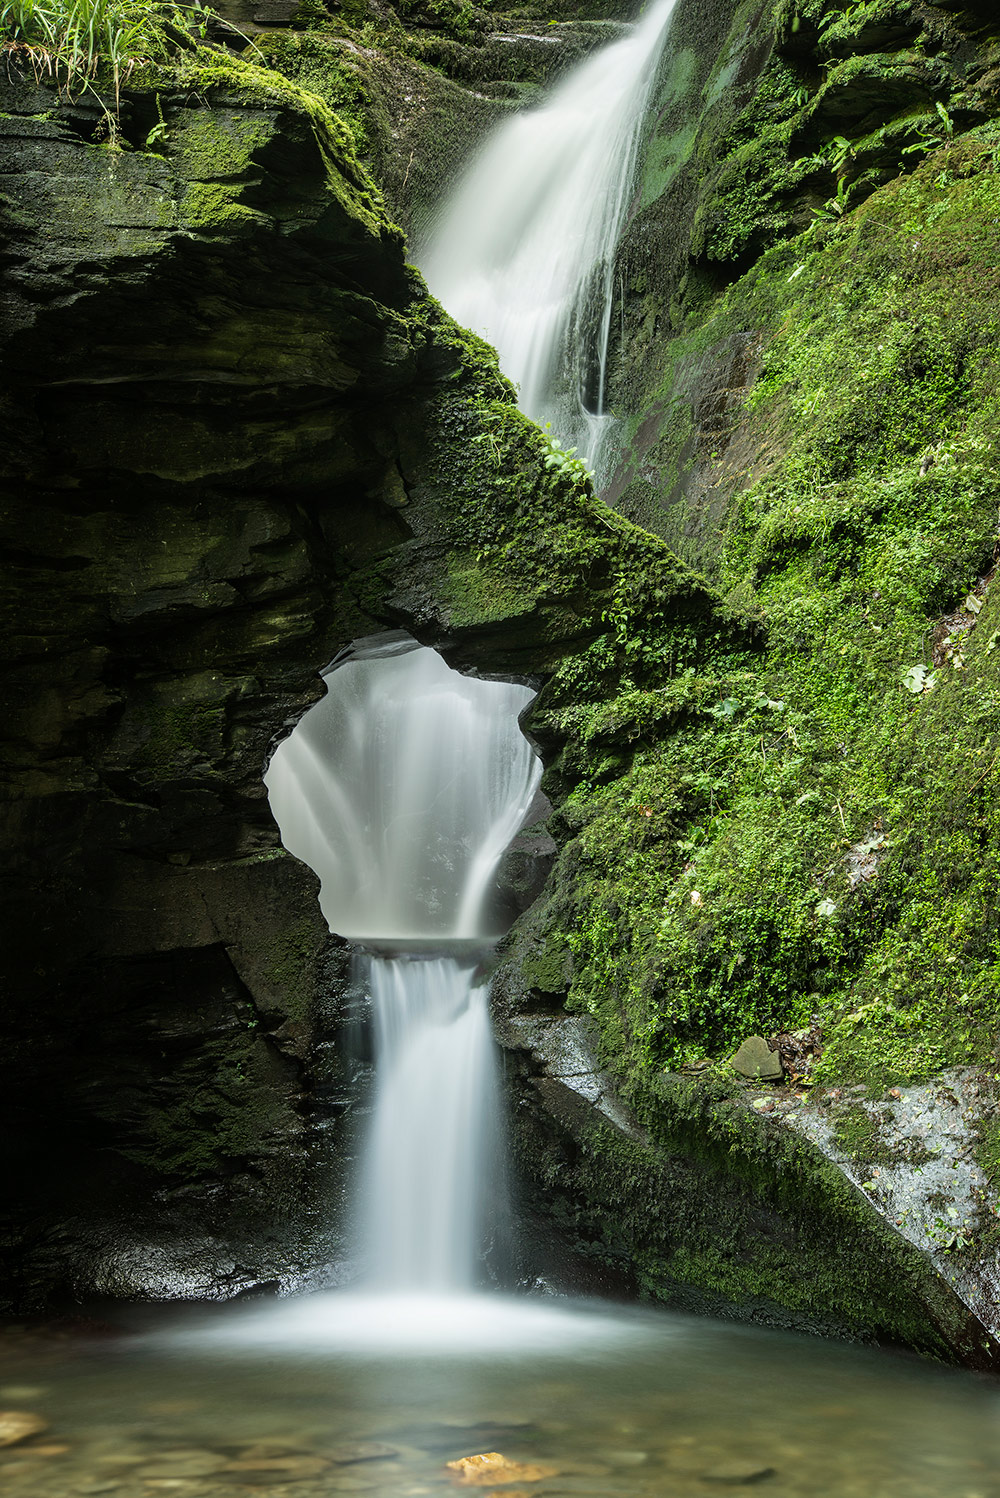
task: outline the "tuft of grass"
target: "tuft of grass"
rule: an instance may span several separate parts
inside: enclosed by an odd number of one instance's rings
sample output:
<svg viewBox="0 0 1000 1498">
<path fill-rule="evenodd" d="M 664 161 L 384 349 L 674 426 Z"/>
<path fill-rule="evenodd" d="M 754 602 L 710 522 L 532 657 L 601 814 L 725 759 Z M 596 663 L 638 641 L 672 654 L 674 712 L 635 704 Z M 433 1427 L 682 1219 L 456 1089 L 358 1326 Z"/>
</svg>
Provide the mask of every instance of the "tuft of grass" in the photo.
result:
<svg viewBox="0 0 1000 1498">
<path fill-rule="evenodd" d="M 91 88 L 91 81 L 105 68 L 111 75 L 117 110 L 122 83 L 149 60 L 163 16 L 162 7 L 128 0 L 0 0 L 0 50 L 28 64 L 37 78 L 48 77 L 68 96 Z"/>
<path fill-rule="evenodd" d="M 37 82 L 52 81 L 67 100 L 88 93 L 103 110 L 108 144 L 118 146 L 121 90 L 137 70 L 151 65 L 174 65 L 183 54 L 194 53 L 205 42 L 214 12 L 199 0 L 0 0 L 0 57 L 32 72 Z M 258 57 L 260 50 L 245 38 Z M 113 94 L 113 106 L 106 101 Z"/>
</svg>

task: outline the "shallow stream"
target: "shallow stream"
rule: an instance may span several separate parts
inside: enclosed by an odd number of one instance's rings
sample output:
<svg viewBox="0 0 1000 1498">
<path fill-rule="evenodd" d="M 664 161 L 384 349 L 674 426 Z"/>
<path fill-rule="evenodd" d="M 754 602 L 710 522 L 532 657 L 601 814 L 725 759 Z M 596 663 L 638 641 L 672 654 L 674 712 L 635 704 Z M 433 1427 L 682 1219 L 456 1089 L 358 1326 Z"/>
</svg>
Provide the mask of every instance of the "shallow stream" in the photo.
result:
<svg viewBox="0 0 1000 1498">
<path fill-rule="evenodd" d="M 654 1312 L 481 1297 L 424 1306 L 424 1322 L 403 1298 L 394 1305 L 343 1295 L 260 1310 L 229 1308 L 175 1330 L 82 1337 L 79 1332 L 30 1336 L 13 1329 L 0 1338 L 0 1409 L 30 1411 L 48 1421 L 48 1430 L 0 1452 L 0 1491 L 12 1498 L 152 1498 L 161 1493 L 186 1498 L 313 1498 L 344 1493 L 401 1498 L 483 1492 L 514 1498 L 584 1495 L 686 1498 L 749 1488 L 770 1498 L 1000 1498 L 1000 1385 L 888 1353 Z M 497 1451 L 517 1466 L 483 1485 L 463 1485 L 445 1463 Z M 420 1349 L 434 1328 L 434 1351 Z"/>
</svg>

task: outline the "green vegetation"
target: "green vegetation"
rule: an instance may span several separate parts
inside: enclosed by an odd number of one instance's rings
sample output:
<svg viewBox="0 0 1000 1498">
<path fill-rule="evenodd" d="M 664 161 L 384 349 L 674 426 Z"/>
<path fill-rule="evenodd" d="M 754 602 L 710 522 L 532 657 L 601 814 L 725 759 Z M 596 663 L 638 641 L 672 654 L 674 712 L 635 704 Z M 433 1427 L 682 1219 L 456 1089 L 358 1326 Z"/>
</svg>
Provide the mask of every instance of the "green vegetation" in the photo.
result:
<svg viewBox="0 0 1000 1498">
<path fill-rule="evenodd" d="M 168 16 L 181 14 L 179 8 L 152 3 L 148 0 L 41 0 L 6 0 L 0 11 L 0 33 L 4 38 L 0 48 L 10 58 L 27 60 L 37 77 L 50 77 L 68 93 L 87 86 L 103 66 L 111 70 L 117 100 L 121 83 L 149 59 L 150 52 L 162 50 L 162 24 Z"/>
<path fill-rule="evenodd" d="M 771 1034 L 818 1018 L 826 1038 L 817 1076 L 879 1083 L 921 1078 L 958 1061 L 994 1066 L 1000 1015 L 999 853 L 996 782 L 1000 750 L 1000 623 L 989 587 L 998 541 L 998 491 L 992 457 L 1000 432 L 995 351 L 1000 334 L 994 228 L 1000 209 L 999 134 L 990 127 L 971 132 L 877 194 L 835 228 L 771 251 L 676 342 L 670 378 L 684 399 L 686 363 L 700 369 L 737 329 L 754 328 L 759 364 L 739 417 L 741 451 L 767 455 L 747 474 L 719 472 L 730 493 L 709 551 L 678 529 L 670 539 L 704 564 L 734 618 L 757 623 L 758 641 L 720 626 L 721 610 L 685 628 L 625 595 L 604 608 L 605 633 L 562 665 L 538 705 L 533 731 L 565 745 L 556 772 L 570 793 L 559 814 L 569 835 L 550 902 L 525 931 L 526 951 L 567 945 L 573 957 L 566 1002 L 599 1018 L 607 1052 L 632 1078 L 705 1055 L 724 1056 L 750 1031 Z"/>
<path fill-rule="evenodd" d="M 85 92 L 102 107 L 109 143 L 119 144 L 118 122 L 122 87 L 138 70 L 170 60 L 205 36 L 210 12 L 197 0 L 185 5 L 181 0 L 4 0 L 0 7 L 0 52 L 8 67 L 13 63 L 29 70 L 38 81 L 51 80 L 67 99 Z"/>
</svg>

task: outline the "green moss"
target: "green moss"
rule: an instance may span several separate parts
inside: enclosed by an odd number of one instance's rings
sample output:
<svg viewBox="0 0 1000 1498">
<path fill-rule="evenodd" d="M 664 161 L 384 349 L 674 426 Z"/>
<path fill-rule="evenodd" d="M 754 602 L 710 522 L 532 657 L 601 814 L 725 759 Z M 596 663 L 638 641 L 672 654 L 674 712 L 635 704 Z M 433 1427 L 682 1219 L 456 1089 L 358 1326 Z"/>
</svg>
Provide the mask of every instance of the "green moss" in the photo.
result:
<svg viewBox="0 0 1000 1498">
<path fill-rule="evenodd" d="M 300 118 L 311 132 L 326 167 L 327 185 L 343 211 L 369 233 L 402 237 L 389 220 L 379 190 L 358 159 L 351 130 L 322 99 L 288 78 L 240 55 L 201 46 L 172 68 L 165 76 L 224 105 L 231 100 L 266 110 L 280 109 Z M 264 140 L 261 123 L 235 124 L 231 116 L 192 127 L 190 171 L 210 179 L 246 169 L 255 148 Z M 226 216 L 226 204 L 217 197 L 209 204 L 203 195 L 196 197 L 196 206 L 210 218 L 217 212 Z M 186 137 L 180 144 L 182 157 L 188 145 Z"/>
<path fill-rule="evenodd" d="M 708 623 L 686 636 L 677 617 L 614 591 L 601 607 L 604 630 L 586 652 L 566 660 L 537 706 L 535 732 L 562 748 L 551 782 L 565 792 L 566 842 L 531 940 L 565 941 L 574 953 L 569 1005 L 598 1018 L 607 1057 L 635 1082 L 657 1067 L 730 1051 L 750 1032 L 772 1033 L 818 1019 L 826 1034 L 819 1076 L 878 1084 L 925 1078 L 949 1063 L 991 1064 L 1000 1022 L 1000 945 L 995 894 L 1000 878 L 995 781 L 1000 754 L 1000 617 L 984 583 L 997 547 L 997 494 L 992 456 L 1000 431 L 996 378 L 998 299 L 994 225 L 1000 214 L 997 137 L 988 129 L 971 134 L 872 197 L 836 231 L 773 250 L 673 343 L 668 378 L 682 436 L 686 392 L 740 329 L 752 329 L 760 360 L 737 417 L 741 451 L 766 454 L 749 483 L 720 471 L 730 490 L 706 549 L 704 518 L 689 542 L 684 511 L 671 515 L 668 534 L 692 561 L 705 562 L 730 609 L 758 622 L 759 640 Z M 913 693 L 906 674 L 923 662 L 929 690 Z M 975 584 L 981 599 L 967 610 L 963 600 Z"/>
<path fill-rule="evenodd" d="M 838 1115 L 834 1135 L 836 1146 L 854 1161 L 875 1165 L 889 1164 L 893 1157 L 885 1143 L 882 1130 L 885 1124 L 891 1120 L 891 1112 L 882 1109 L 878 1114 L 858 1103 L 846 1108 Z"/>
<path fill-rule="evenodd" d="M 243 111 L 216 108 L 211 110 L 187 111 L 171 123 L 168 133 L 172 153 L 177 150 L 185 172 L 196 182 L 207 183 L 215 179 L 242 178 L 251 168 L 254 156 L 273 139 L 273 128 L 268 120 Z"/>
<path fill-rule="evenodd" d="M 268 934 L 266 941 L 266 966 L 268 982 L 281 994 L 283 1009 L 294 1023 L 304 1022 L 310 1018 L 315 998 L 316 966 L 320 949 L 327 938 L 319 916 L 311 915 L 281 929 L 277 935 Z"/>
<path fill-rule="evenodd" d="M 216 702 L 176 703 L 165 701 L 151 705 L 147 714 L 137 713 L 140 720 L 145 716 L 146 730 L 143 742 L 137 747 L 136 770 L 148 773 L 153 770 L 158 776 L 183 777 L 197 767 L 203 768 L 216 762 L 223 752 L 227 723 L 225 707 Z"/>
<path fill-rule="evenodd" d="M 817 1330 L 899 1342 L 953 1361 L 957 1347 L 972 1356 L 981 1350 L 966 1314 L 920 1253 L 873 1214 L 869 1205 L 837 1168 L 782 1124 L 752 1113 L 744 1085 L 719 1074 L 696 1080 L 673 1077 L 646 1084 L 633 1096 L 647 1139 L 629 1138 L 596 1117 L 575 1139 L 572 1155 L 539 1145 L 538 1134 L 522 1140 L 550 1210 L 591 1257 L 614 1270 L 634 1274 L 644 1295 L 683 1308 L 712 1308 Z"/>
<path fill-rule="evenodd" d="M 377 130 L 374 118 L 379 109 L 365 75 L 365 68 L 355 52 L 347 47 L 342 38 L 315 32 L 302 34 L 287 33 L 264 37 L 260 43 L 262 55 L 268 66 L 306 90 L 322 99 L 350 130 L 355 149 L 362 156 L 371 150 Z M 389 128 L 387 119 L 382 128 Z"/>
<path fill-rule="evenodd" d="M 230 231 L 238 226 L 249 226 L 268 223 L 266 215 L 256 212 L 241 201 L 241 187 L 237 184 L 206 182 L 193 182 L 188 185 L 181 200 L 180 209 L 186 223 L 200 230 L 221 230 Z"/>
<path fill-rule="evenodd" d="M 551 933 L 539 953 L 524 962 L 522 969 L 526 980 L 532 988 L 544 994 L 563 994 L 569 987 L 572 977 L 572 952 L 568 943 Z"/>
<path fill-rule="evenodd" d="M 155 1085 L 145 1098 L 136 1100 L 131 1135 L 137 1142 L 121 1149 L 123 1156 L 157 1175 L 176 1178 L 188 1184 L 207 1178 L 223 1178 L 242 1162 L 268 1153 L 271 1142 L 277 1142 L 287 1127 L 287 1111 L 277 1096 L 266 1043 L 256 1034 L 258 1019 L 247 1005 L 244 1033 L 201 1045 L 191 1056 L 180 1060 L 169 1079 L 169 1102 Z"/>
</svg>

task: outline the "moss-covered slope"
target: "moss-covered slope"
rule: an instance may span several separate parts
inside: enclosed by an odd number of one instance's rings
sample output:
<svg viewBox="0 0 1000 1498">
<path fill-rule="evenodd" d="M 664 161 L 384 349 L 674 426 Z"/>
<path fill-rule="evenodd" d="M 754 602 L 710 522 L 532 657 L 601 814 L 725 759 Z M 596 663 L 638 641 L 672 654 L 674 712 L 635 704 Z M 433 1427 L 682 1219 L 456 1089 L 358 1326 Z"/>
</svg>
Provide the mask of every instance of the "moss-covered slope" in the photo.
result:
<svg viewBox="0 0 1000 1498">
<path fill-rule="evenodd" d="M 771 251 L 686 338 L 675 339 L 674 404 L 690 414 L 687 380 L 741 336 L 754 346 L 757 377 L 734 403 L 733 427 L 715 450 L 716 488 L 675 514 L 677 544 L 699 554 L 734 607 L 755 619 L 767 644 L 758 655 L 689 664 L 658 690 L 624 688 L 610 704 L 599 687 L 557 676 L 539 705 L 535 729 L 570 739 L 562 764 L 574 787 L 560 814 L 576 835 L 567 852 L 566 908 L 551 913 L 575 965 L 571 999 L 604 1012 L 612 1050 L 648 1066 L 730 1047 L 749 1030 L 793 1029 L 818 1013 L 826 1029 L 825 1074 L 903 1079 L 959 1060 L 992 1058 L 997 1019 L 991 776 L 997 744 L 997 666 L 989 587 L 997 542 L 994 218 L 1000 205 L 993 133 L 973 133 L 878 193 L 836 230 Z"/>
<path fill-rule="evenodd" d="M 511 941 L 513 1003 L 548 1014 L 561 1004 L 596 1021 L 596 1045 L 619 1090 L 645 1117 L 663 1072 L 726 1062 L 747 1035 L 808 1034 L 815 1061 L 808 1078 L 834 1105 L 844 1084 L 862 1085 L 873 1107 L 888 1087 L 925 1082 L 951 1067 L 971 1067 L 978 1082 L 972 1142 L 996 1196 L 995 1081 L 1000 1070 L 995 779 L 1000 726 L 992 579 L 998 553 L 996 251 L 1000 141 L 994 114 L 995 24 L 972 8 L 815 6 L 742 9 L 712 62 L 674 55 L 623 265 L 634 270 L 631 329 L 624 336 L 619 397 L 635 414 L 611 499 L 660 533 L 717 587 L 746 632 L 686 651 L 640 607 L 641 623 L 613 618 L 586 658 L 563 664 L 538 701 L 531 728 L 549 749 L 560 855 L 545 898 L 522 920 Z M 727 1288 L 749 1304 L 768 1280 L 724 1252 L 715 1267 L 680 1234 L 667 1233 L 659 1268 L 664 1286 L 678 1254 L 692 1253 L 685 1280 Z M 997 1246 L 988 1202 L 951 1249 L 989 1300 Z M 637 1188 L 639 1207 L 627 1236 L 636 1258 L 659 1232 L 657 1207 Z M 580 1147 L 617 1169 L 584 1123 L 563 1159 L 563 1182 L 578 1174 Z M 682 142 L 670 123 L 697 86 L 705 109 Z M 709 1096 L 701 1101 L 707 1134 L 724 1126 Z M 907 39 L 906 68 L 875 51 Z M 707 22 L 691 8 L 680 17 L 693 36 Z M 757 1201 L 774 1191 L 757 1178 Z"/>
</svg>

